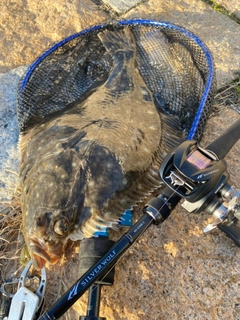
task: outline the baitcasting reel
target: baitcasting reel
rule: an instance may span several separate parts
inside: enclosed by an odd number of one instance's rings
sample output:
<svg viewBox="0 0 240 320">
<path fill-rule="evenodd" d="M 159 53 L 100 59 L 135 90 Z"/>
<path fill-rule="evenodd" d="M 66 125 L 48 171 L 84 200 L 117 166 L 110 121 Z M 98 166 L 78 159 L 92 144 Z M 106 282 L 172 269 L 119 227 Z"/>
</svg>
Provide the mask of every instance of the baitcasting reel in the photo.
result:
<svg viewBox="0 0 240 320">
<path fill-rule="evenodd" d="M 213 222 L 204 229 L 205 233 L 217 227 L 224 232 L 240 247 L 240 228 L 236 225 L 240 217 L 240 207 L 237 203 L 237 199 L 239 195 L 239 191 L 234 189 L 228 182 L 229 176 L 225 160 L 221 159 L 214 150 L 214 146 L 210 146 L 206 149 L 200 148 L 195 140 L 187 140 L 171 152 L 165 159 L 160 169 L 160 174 L 161 178 L 165 184 L 184 200 L 182 204 L 184 209 L 191 213 L 196 213 L 205 212 L 213 215 Z"/>
</svg>

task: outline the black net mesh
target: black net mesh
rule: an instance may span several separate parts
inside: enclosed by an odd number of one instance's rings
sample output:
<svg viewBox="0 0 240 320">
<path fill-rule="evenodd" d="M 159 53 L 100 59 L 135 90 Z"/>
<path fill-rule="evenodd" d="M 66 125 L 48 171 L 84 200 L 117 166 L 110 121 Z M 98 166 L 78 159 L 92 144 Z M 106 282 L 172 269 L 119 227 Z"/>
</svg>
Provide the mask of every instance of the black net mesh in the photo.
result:
<svg viewBox="0 0 240 320">
<path fill-rule="evenodd" d="M 131 28 L 136 40 L 137 50 L 137 67 L 145 83 L 153 95 L 155 102 L 162 112 L 175 116 L 180 120 L 181 128 L 189 134 L 193 130 L 192 138 L 198 139 L 202 133 L 204 125 L 211 110 L 211 104 L 215 88 L 214 75 L 206 47 L 193 35 L 181 28 L 168 24 L 126 23 L 113 25 L 105 25 L 74 36 L 55 46 L 38 59 L 32 66 L 20 85 L 18 93 L 18 118 L 20 130 L 24 131 L 31 126 L 33 122 L 43 119 L 46 115 L 63 110 L 75 101 L 79 100 L 92 92 L 106 80 L 111 70 L 112 60 L 97 35 L 107 28 L 116 31 L 125 27 Z"/>
<path fill-rule="evenodd" d="M 23 232 L 32 258 L 40 269 L 43 262 L 35 257 L 31 250 L 38 251 L 38 247 L 31 247 L 31 238 L 35 244 L 40 237 L 40 247 L 48 252 L 44 257 L 52 262 L 56 257 L 61 255 L 65 242 L 69 238 L 73 241 L 93 236 L 119 223 L 123 212 L 134 207 L 138 202 L 142 201 L 161 185 L 159 169 L 164 157 L 175 147 L 186 139 L 200 139 L 206 121 L 211 111 L 211 105 L 215 87 L 214 72 L 211 55 L 199 38 L 182 28 L 171 24 L 132 20 L 106 25 L 96 26 L 65 39 L 48 50 L 34 62 L 20 83 L 18 94 L 18 118 L 21 137 L 19 144 L 21 159 L 20 171 L 21 193 L 21 206 L 23 215 Z"/>
</svg>

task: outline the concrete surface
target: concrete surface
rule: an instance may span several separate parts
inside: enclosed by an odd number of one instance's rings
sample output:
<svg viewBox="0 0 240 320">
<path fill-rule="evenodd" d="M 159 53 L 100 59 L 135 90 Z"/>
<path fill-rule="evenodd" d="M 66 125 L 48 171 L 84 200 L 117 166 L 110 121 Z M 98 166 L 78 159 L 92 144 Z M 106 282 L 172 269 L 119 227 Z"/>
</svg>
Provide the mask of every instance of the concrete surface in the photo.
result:
<svg viewBox="0 0 240 320">
<path fill-rule="evenodd" d="M 24 67 L 20 67 L 5 74 L 0 74 L 0 106 L 1 110 L 0 115 L 0 147 L 1 151 L 0 156 L 0 201 L 9 201 L 12 197 L 13 193 L 18 181 L 19 159 L 19 151 L 17 146 L 18 142 L 19 134 L 16 115 L 16 96 L 17 86 L 20 78 L 28 68 Z"/>
</svg>

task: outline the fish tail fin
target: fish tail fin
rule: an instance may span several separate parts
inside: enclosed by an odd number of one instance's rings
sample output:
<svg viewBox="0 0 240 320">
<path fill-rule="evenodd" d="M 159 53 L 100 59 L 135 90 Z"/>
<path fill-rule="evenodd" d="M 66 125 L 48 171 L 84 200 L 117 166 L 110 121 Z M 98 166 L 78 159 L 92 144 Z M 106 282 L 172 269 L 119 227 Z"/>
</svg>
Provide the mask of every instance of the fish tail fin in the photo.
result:
<svg viewBox="0 0 240 320">
<path fill-rule="evenodd" d="M 126 27 L 124 29 L 116 31 L 105 30 L 102 32 L 98 34 L 98 36 L 108 52 L 112 55 L 114 55 L 114 53 L 124 51 L 124 52 L 135 51 L 136 47 L 136 44 L 134 36 L 130 28 Z"/>
</svg>

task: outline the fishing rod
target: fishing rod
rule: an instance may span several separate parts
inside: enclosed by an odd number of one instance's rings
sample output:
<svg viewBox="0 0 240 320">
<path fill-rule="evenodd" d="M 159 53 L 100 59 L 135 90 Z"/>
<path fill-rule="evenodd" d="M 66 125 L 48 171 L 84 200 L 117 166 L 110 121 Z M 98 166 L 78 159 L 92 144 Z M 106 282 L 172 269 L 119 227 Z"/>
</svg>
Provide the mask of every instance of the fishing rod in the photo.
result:
<svg viewBox="0 0 240 320">
<path fill-rule="evenodd" d="M 120 258 L 151 225 L 163 223 L 169 216 L 179 202 L 183 199 L 182 205 L 188 212 L 195 213 L 205 212 L 213 215 L 213 222 L 205 228 L 203 232 L 208 232 L 217 227 L 231 238 L 238 247 L 240 247 L 240 228 L 237 224 L 240 219 L 240 206 L 236 203 L 240 192 L 234 189 L 229 182 L 229 176 L 225 157 L 240 137 L 240 118 L 226 131 L 206 148 L 201 148 L 195 140 L 187 140 L 167 155 L 160 168 L 159 175 L 166 186 L 158 196 L 152 198 L 143 208 L 143 215 L 116 243 L 105 237 L 85 239 L 81 241 L 80 256 L 80 268 L 81 276 L 57 302 L 40 316 L 42 309 L 46 280 L 42 285 L 41 290 L 38 289 L 39 302 L 34 304 L 36 311 L 32 312 L 33 316 L 27 316 L 23 310 L 19 314 L 19 300 L 18 307 L 12 303 L 8 320 L 53 320 L 58 319 L 89 289 L 87 313 L 85 316 L 80 316 L 79 320 L 107 320 L 99 316 L 101 289 L 102 285 L 112 285 L 114 281 L 114 267 Z M 31 309 L 32 294 L 30 293 L 28 300 L 23 301 L 25 308 Z M 22 288 L 23 293 L 28 294 L 27 289 Z M 16 307 L 19 316 L 16 317 Z M 13 299 L 17 297 L 19 289 Z M 31 263 L 27 266 L 28 270 Z"/>
<path fill-rule="evenodd" d="M 166 185 L 161 194 L 153 198 L 147 203 L 143 209 L 144 215 L 124 234 L 120 240 L 113 244 L 109 251 L 75 282 L 69 290 L 48 310 L 38 320 L 48 320 L 59 319 L 90 287 L 88 310 L 88 315 L 79 317 L 82 320 L 101 320 L 106 318 L 99 317 L 99 311 L 100 291 L 96 290 L 97 283 L 104 284 L 104 277 L 115 265 L 120 258 L 148 228 L 152 224 L 159 224 L 168 218 L 171 212 L 176 206 L 181 199 L 184 199 L 183 206 L 188 212 L 198 213 L 203 211 L 213 215 L 213 222 L 203 231 L 207 232 L 217 227 L 231 238 L 239 248 L 240 246 L 240 227 L 236 225 L 240 217 L 240 207 L 237 203 L 239 192 L 234 190 L 232 186 L 228 183 L 229 177 L 225 157 L 240 137 L 240 118 L 226 131 L 206 148 L 201 148 L 194 139 L 186 141 L 176 148 L 167 156 L 163 162 L 159 172 L 161 178 Z M 107 284 L 112 284 L 110 280 Z"/>
</svg>

